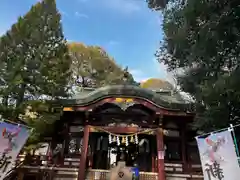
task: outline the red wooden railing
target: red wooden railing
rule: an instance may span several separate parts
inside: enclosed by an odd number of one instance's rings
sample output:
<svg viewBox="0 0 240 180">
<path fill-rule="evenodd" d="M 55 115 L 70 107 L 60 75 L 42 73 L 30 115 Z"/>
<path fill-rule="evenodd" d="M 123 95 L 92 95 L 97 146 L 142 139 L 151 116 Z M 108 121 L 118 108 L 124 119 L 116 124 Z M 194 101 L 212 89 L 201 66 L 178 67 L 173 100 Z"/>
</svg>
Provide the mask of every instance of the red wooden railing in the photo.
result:
<svg viewBox="0 0 240 180">
<path fill-rule="evenodd" d="M 17 159 L 16 163 L 18 163 L 22 162 L 24 164 L 22 165 L 35 166 L 39 166 L 56 167 L 61 167 L 74 168 L 78 168 L 80 163 L 80 158 L 72 157 L 74 158 L 63 157 L 65 158 L 52 158 L 51 156 L 43 155 L 34 155 L 30 156 L 26 155 L 19 155 Z"/>
</svg>

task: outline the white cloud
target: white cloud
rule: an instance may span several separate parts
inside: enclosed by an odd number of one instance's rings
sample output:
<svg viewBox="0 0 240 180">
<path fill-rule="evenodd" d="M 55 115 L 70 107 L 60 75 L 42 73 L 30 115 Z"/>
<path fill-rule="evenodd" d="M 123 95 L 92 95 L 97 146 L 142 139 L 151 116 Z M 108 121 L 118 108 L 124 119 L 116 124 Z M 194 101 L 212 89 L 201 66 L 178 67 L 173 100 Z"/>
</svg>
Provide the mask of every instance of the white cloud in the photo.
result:
<svg viewBox="0 0 240 180">
<path fill-rule="evenodd" d="M 139 69 L 129 69 L 129 71 L 133 76 L 135 81 L 140 82 L 142 82 L 150 78 L 141 70 Z"/>
<path fill-rule="evenodd" d="M 69 43 L 74 42 L 74 41 L 70 39 L 66 39 L 67 42 Z"/>
<path fill-rule="evenodd" d="M 134 68 L 129 70 L 129 72 L 133 75 L 134 79 L 138 82 L 141 82 L 146 80 L 150 78 L 157 78 L 164 79 L 172 83 L 174 82 L 173 79 L 172 75 L 167 72 L 167 68 L 164 64 L 160 63 L 155 59 L 157 58 L 153 58 L 143 70 L 142 68 L 134 69 Z"/>
<path fill-rule="evenodd" d="M 126 14 L 137 12 L 137 11 L 141 10 L 141 8 L 137 2 L 136 1 L 128 0 L 102 0 L 103 3 L 102 4 L 106 7 L 115 11 L 120 12 Z"/>
<path fill-rule="evenodd" d="M 79 18 L 88 18 L 88 15 L 82 13 L 76 12 L 75 11 L 75 16 Z"/>
<path fill-rule="evenodd" d="M 120 44 L 120 42 L 114 40 L 110 40 L 108 43 L 109 46 L 112 46 Z"/>
</svg>

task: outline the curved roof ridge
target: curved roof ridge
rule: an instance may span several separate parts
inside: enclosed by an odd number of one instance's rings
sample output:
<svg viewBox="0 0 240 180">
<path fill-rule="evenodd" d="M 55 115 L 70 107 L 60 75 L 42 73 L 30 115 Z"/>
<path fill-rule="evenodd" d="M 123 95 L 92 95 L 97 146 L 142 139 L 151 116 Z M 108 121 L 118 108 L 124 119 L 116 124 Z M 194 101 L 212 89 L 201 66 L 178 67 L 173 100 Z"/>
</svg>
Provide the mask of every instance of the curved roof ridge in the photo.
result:
<svg viewBox="0 0 240 180">
<path fill-rule="evenodd" d="M 110 97 L 133 97 L 147 100 L 151 102 L 156 106 L 172 110 L 177 110 L 193 112 L 193 104 L 185 101 L 180 101 L 182 100 L 178 98 L 173 95 L 157 93 L 149 89 L 142 88 L 137 86 L 127 85 L 113 85 L 111 86 L 107 86 L 95 89 L 87 89 L 92 91 L 87 93 L 79 94 L 81 95 L 72 99 L 66 100 L 65 99 L 65 104 L 76 106 L 85 106 L 89 104 L 92 104 L 99 100 Z"/>
</svg>

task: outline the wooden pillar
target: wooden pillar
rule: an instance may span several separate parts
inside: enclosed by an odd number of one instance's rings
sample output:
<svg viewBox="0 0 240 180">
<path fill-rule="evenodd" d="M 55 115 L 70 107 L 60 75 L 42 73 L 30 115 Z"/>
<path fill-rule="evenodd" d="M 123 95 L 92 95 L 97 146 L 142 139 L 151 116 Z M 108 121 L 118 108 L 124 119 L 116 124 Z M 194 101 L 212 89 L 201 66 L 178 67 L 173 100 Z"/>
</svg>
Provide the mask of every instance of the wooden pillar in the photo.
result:
<svg viewBox="0 0 240 180">
<path fill-rule="evenodd" d="M 24 172 L 20 170 L 19 171 L 17 174 L 19 174 L 17 176 L 17 180 L 23 180 L 24 176 Z"/>
<path fill-rule="evenodd" d="M 186 149 L 186 144 L 187 146 L 186 139 L 186 135 L 185 133 L 186 129 L 186 125 L 184 124 L 181 128 L 181 147 L 182 155 L 183 167 L 183 171 L 187 171 L 188 167 L 187 168 L 187 164 Z"/>
<path fill-rule="evenodd" d="M 151 145 L 151 164 L 152 172 L 156 172 L 156 143 L 150 143 Z M 154 142 L 154 141 L 156 137 L 154 136 L 150 137 L 152 138 L 150 142 Z"/>
<path fill-rule="evenodd" d="M 157 145 L 157 151 L 158 155 L 157 164 L 158 180 L 166 180 L 165 173 L 164 156 L 164 149 L 163 136 L 163 132 L 162 128 L 158 128 L 156 131 Z"/>
<path fill-rule="evenodd" d="M 80 163 L 78 174 L 78 180 L 84 180 L 85 178 L 86 165 L 87 153 L 88 147 L 89 135 L 90 129 L 88 125 L 87 124 L 84 128 L 84 133 L 83 142 L 81 150 L 81 154 Z"/>
<path fill-rule="evenodd" d="M 152 166 L 151 164 L 152 172 L 155 172 L 155 157 L 154 153 L 152 153 L 152 157 L 151 162 Z"/>
</svg>

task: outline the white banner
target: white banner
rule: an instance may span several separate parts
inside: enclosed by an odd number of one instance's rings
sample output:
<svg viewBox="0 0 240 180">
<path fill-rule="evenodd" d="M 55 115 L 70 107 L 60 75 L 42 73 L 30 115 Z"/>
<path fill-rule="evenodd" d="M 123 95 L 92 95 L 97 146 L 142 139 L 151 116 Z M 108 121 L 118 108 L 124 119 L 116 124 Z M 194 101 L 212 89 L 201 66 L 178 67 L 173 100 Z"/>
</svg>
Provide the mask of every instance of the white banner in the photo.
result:
<svg viewBox="0 0 240 180">
<path fill-rule="evenodd" d="M 4 178 L 7 174 L 13 167 L 15 163 L 17 156 L 24 145 L 29 136 L 29 133 L 27 129 L 23 127 L 3 122 L 0 122 L 0 170 L 0 180 L 3 180 Z"/>
<path fill-rule="evenodd" d="M 204 180 L 240 180 L 240 168 L 238 162 L 237 156 L 232 136 L 230 131 L 225 131 L 210 135 L 206 138 L 198 138 L 197 140 L 202 166 L 204 176 Z"/>
</svg>

